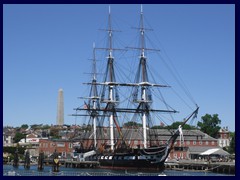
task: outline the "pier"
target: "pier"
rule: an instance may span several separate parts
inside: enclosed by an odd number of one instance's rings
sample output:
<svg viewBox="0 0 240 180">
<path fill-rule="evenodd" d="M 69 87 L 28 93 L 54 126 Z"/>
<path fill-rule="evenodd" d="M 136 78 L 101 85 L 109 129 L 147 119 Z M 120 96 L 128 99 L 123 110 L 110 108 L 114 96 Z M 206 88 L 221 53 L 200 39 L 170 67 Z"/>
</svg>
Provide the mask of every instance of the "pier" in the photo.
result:
<svg viewBox="0 0 240 180">
<path fill-rule="evenodd" d="M 181 161 L 170 162 L 166 162 L 165 165 L 165 169 L 168 169 L 182 171 L 208 171 L 216 173 L 233 174 L 235 174 L 235 162 L 213 162 L 199 161 L 183 160 L 179 160 Z"/>
</svg>

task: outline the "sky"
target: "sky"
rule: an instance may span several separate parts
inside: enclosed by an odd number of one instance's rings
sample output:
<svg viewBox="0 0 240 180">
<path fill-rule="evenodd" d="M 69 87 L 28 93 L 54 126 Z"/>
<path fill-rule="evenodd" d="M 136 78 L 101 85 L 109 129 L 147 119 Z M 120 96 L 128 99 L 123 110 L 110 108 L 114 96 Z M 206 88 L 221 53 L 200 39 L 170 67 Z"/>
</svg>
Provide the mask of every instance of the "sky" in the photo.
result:
<svg viewBox="0 0 240 180">
<path fill-rule="evenodd" d="M 56 124 L 58 91 L 61 87 L 64 92 L 64 118 L 66 124 L 76 124 L 76 118 L 68 115 L 74 113 L 73 108 L 83 105 L 78 97 L 89 95 L 83 82 L 89 82 L 91 69 L 92 47 L 94 41 L 97 47 L 102 47 L 107 33 L 98 29 L 106 29 L 107 25 L 109 6 L 105 4 L 50 5 L 6 4 L 3 7 L 3 126 L 20 126 L 24 124 Z M 235 131 L 235 6 L 230 4 L 199 4 L 184 5 L 160 4 L 143 4 L 145 25 L 155 31 L 146 33 L 153 34 L 153 42 L 148 44 L 161 49 L 159 58 L 164 56 L 168 62 L 172 62 L 200 108 L 197 121 L 201 121 L 201 116 L 207 114 L 218 114 L 221 121 L 221 127 L 228 127 L 231 131 Z M 122 31 L 114 33 L 114 46 L 124 48 L 133 44 L 137 34 L 133 27 L 137 27 L 140 15 L 140 5 L 122 4 L 113 4 L 111 8 L 113 27 Z M 151 66 L 163 74 L 162 65 L 159 61 L 153 60 Z M 119 58 L 119 65 L 127 55 L 122 53 L 114 54 L 123 56 Z M 98 71 L 104 70 L 103 65 L 98 65 Z M 106 62 L 102 56 L 99 64 Z M 125 65 L 131 64 L 130 60 Z M 175 103 L 173 98 L 170 103 Z"/>
</svg>

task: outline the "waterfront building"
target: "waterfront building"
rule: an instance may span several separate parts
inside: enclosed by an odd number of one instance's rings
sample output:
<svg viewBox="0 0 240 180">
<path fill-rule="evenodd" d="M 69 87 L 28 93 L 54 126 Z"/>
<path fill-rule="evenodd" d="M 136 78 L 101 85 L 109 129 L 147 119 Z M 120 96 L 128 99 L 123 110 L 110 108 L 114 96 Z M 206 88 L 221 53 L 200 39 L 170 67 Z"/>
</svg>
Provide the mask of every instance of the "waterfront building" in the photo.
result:
<svg viewBox="0 0 240 180">
<path fill-rule="evenodd" d="M 183 138 L 178 137 L 168 157 L 170 159 L 194 159 L 200 155 L 200 153 L 213 148 L 218 148 L 218 140 L 204 133 L 199 130 L 183 130 Z M 142 139 L 139 134 L 140 129 L 121 128 L 122 132 L 126 134 L 125 138 L 132 148 L 141 147 Z M 154 129 L 156 137 L 157 135 L 157 140 L 151 141 L 152 145 L 158 145 L 165 144 L 169 138 L 172 134 L 173 130 L 161 129 Z M 83 133 L 78 137 L 74 138 L 73 141 L 77 142 L 81 142 L 81 145 L 86 149 L 90 149 L 93 143 L 93 139 L 88 137 L 91 137 L 92 132 L 90 129 L 87 133 Z M 97 145 L 99 149 L 104 138 L 105 144 L 110 144 L 110 140 L 107 138 L 109 134 L 109 128 L 103 128 L 103 132 L 104 136 L 103 137 L 97 134 L 98 139 L 97 140 Z M 115 137 L 119 139 L 122 137 Z M 152 129 L 148 129 L 149 132 Z M 148 133 L 148 135 L 150 134 L 152 133 Z"/>
<path fill-rule="evenodd" d="M 43 151 L 45 155 L 47 155 L 49 157 L 55 152 L 55 148 L 61 158 L 68 158 L 72 157 L 74 149 L 73 146 L 73 142 L 68 140 L 60 139 L 40 139 L 39 142 L 39 152 Z"/>
</svg>

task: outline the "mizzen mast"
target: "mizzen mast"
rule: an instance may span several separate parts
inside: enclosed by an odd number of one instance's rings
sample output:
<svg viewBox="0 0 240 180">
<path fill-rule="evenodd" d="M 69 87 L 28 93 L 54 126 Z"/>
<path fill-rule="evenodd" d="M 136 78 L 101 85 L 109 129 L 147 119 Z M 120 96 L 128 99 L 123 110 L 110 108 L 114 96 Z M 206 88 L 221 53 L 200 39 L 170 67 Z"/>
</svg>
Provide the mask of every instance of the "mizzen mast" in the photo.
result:
<svg viewBox="0 0 240 180">
<path fill-rule="evenodd" d="M 100 105 L 97 86 L 97 77 L 96 60 L 95 53 L 96 49 L 95 47 L 95 43 L 93 43 L 93 57 L 92 62 L 93 60 L 92 67 L 92 78 L 91 83 L 88 83 L 91 85 L 90 90 L 89 97 L 79 97 L 82 99 L 88 99 L 88 100 L 87 104 L 84 100 L 84 107 L 82 108 L 78 107 L 80 108 L 73 109 L 77 111 L 86 110 L 88 114 L 89 115 L 77 114 L 72 114 L 72 116 L 90 116 L 90 119 L 92 119 L 93 127 L 93 140 L 95 150 L 97 147 L 97 139 L 96 135 L 97 131 L 97 125 L 98 113 L 98 109 L 100 109 Z"/>
</svg>

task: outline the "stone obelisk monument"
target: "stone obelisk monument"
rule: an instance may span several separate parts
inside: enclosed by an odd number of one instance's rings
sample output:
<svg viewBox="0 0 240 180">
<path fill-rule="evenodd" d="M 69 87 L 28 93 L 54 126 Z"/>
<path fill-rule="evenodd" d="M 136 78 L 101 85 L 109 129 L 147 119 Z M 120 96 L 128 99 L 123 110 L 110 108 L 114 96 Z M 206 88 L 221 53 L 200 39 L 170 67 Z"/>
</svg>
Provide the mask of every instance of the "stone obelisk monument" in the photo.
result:
<svg viewBox="0 0 240 180">
<path fill-rule="evenodd" d="M 58 94 L 57 110 L 57 125 L 63 125 L 64 123 L 64 103 L 63 94 L 63 90 L 61 89 L 59 89 Z"/>
</svg>

